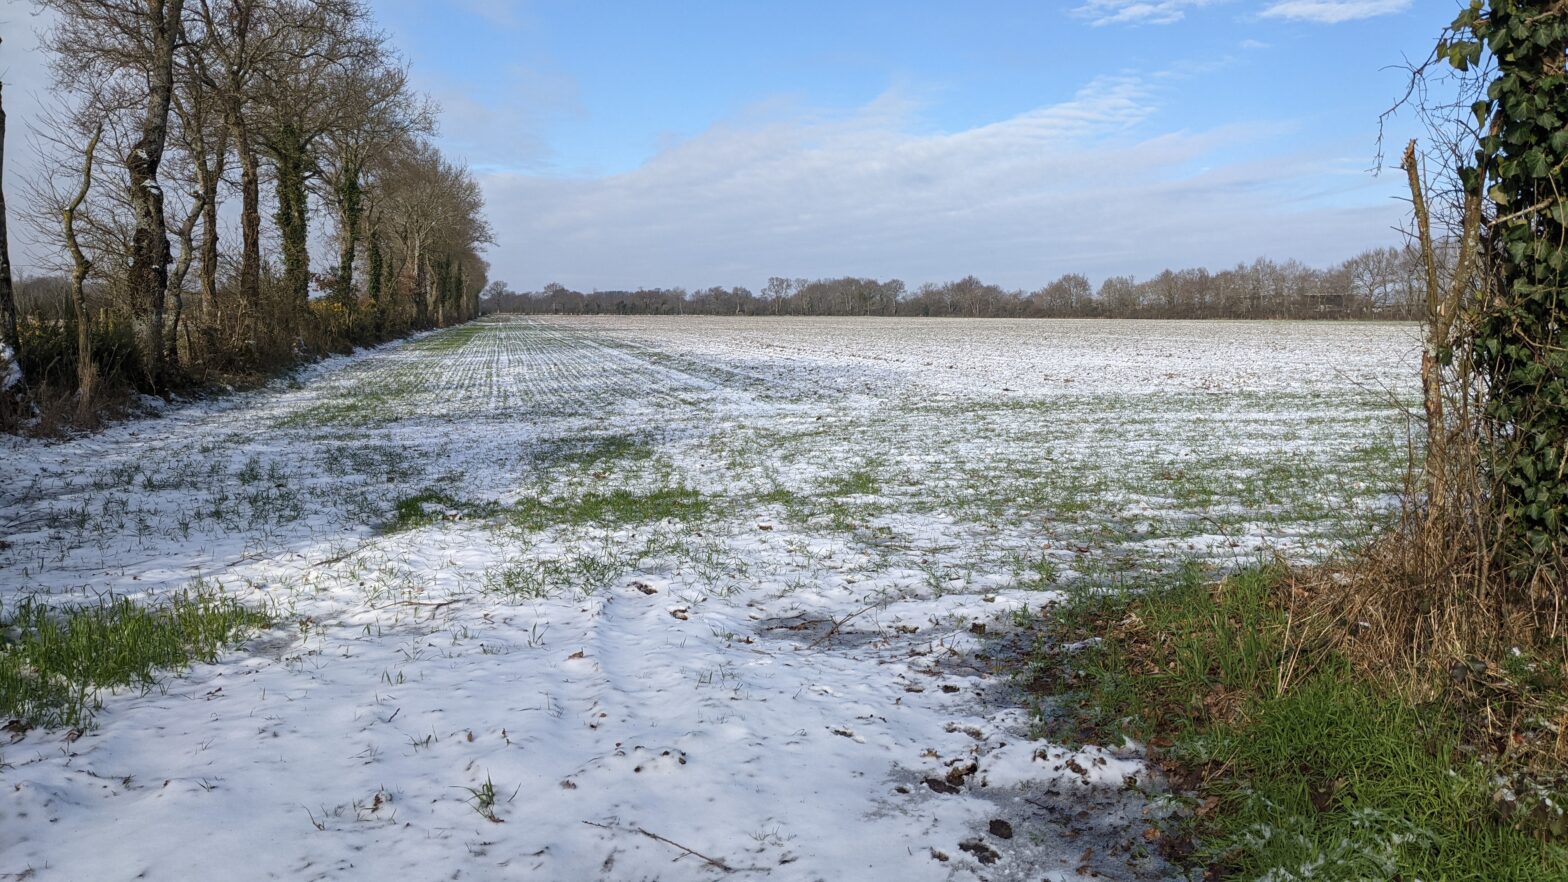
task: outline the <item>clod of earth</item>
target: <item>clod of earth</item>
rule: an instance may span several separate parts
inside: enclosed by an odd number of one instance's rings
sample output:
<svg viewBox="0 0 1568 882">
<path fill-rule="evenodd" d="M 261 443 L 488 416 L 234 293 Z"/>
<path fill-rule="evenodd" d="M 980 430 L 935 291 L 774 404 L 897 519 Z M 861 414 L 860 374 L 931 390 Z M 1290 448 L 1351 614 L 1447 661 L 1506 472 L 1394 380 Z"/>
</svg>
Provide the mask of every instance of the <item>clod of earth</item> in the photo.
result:
<svg viewBox="0 0 1568 882">
<path fill-rule="evenodd" d="M 959 847 L 960 849 L 973 855 L 981 864 L 990 865 L 1001 859 L 1001 854 L 981 839 L 968 839 L 960 842 Z"/>
<path fill-rule="evenodd" d="M 948 794 L 957 794 L 961 792 L 959 787 L 954 784 L 940 778 L 928 777 L 923 782 L 926 786 L 937 793 Z M 958 783 L 962 783 L 962 778 L 960 778 Z"/>
</svg>

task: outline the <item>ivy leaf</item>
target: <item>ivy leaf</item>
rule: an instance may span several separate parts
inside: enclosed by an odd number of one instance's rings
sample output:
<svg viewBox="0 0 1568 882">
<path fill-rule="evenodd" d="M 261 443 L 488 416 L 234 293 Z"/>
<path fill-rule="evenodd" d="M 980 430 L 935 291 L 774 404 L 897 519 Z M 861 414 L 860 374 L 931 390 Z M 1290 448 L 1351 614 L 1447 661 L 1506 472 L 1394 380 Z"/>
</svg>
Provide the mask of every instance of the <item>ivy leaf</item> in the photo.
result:
<svg viewBox="0 0 1568 882">
<path fill-rule="evenodd" d="M 1448 47 L 1447 58 L 1450 65 L 1461 72 L 1466 72 L 1469 68 L 1468 54 L 1465 50 L 1462 44 L 1456 44 Z"/>
<path fill-rule="evenodd" d="M 1550 167 L 1544 151 L 1539 148 L 1534 148 L 1526 153 L 1524 159 L 1530 175 L 1537 178 L 1544 178 L 1548 176 Z"/>
</svg>

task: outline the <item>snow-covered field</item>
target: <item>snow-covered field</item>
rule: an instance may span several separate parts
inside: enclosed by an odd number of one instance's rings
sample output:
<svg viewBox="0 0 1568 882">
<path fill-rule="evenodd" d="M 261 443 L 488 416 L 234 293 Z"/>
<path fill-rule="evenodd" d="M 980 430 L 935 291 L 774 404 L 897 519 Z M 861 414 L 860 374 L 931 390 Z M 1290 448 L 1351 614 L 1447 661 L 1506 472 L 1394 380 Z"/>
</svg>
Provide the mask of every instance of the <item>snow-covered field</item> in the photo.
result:
<svg viewBox="0 0 1568 882">
<path fill-rule="evenodd" d="M 1157 788 L 1131 748 L 1067 750 L 1030 738 L 1031 716 L 993 665 L 1012 619 L 1070 591 L 1134 580 L 1192 558 L 1227 567 L 1270 551 L 1311 558 L 1363 533 L 1398 482 L 1405 423 L 1389 399 L 1410 394 L 1418 345 L 1413 327 L 1353 324 L 586 318 L 487 321 L 311 368 L 295 381 L 60 444 L 8 441 L 0 449 L 0 613 L 26 593 L 61 601 L 111 591 L 148 600 L 199 580 L 276 614 L 279 625 L 147 695 L 112 694 L 86 734 L 34 730 L 0 747 L 0 879 L 710 879 L 838 880 L 1164 878 L 1167 870 L 1143 843 Z M 477 809 L 488 781 L 496 794 L 492 818 Z"/>
</svg>

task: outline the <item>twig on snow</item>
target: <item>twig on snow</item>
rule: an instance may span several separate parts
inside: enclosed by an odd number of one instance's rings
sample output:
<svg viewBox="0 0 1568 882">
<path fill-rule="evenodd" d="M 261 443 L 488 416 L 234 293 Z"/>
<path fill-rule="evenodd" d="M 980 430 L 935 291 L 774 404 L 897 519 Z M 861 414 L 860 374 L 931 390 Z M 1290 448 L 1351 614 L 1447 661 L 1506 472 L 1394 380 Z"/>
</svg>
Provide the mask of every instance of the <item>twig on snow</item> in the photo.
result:
<svg viewBox="0 0 1568 882">
<path fill-rule="evenodd" d="M 406 606 L 418 608 L 428 608 L 430 612 L 430 621 L 433 621 L 443 608 L 470 600 L 470 597 L 459 597 L 437 602 L 407 600 L 391 602 L 380 606 L 366 607 L 371 611 L 378 611 L 400 606 Z"/>
<path fill-rule="evenodd" d="M 880 604 L 873 603 L 849 615 L 842 619 L 835 621 L 830 629 L 815 641 L 808 645 L 808 649 L 814 648 L 818 645 L 839 632 L 840 628 L 851 620 L 875 608 Z"/>
<path fill-rule="evenodd" d="M 342 561 L 376 544 L 375 541 L 362 543 L 353 548 L 338 555 L 316 563 L 311 565 L 313 569 L 328 566 Z"/>
<path fill-rule="evenodd" d="M 584 820 L 584 824 L 608 830 L 624 832 L 635 832 L 647 837 L 674 847 L 690 855 L 698 858 L 710 865 L 727 873 L 732 873 L 742 871 L 752 871 L 771 872 L 770 868 L 762 867 L 733 867 L 719 859 L 708 856 L 668 838 L 652 832 L 640 826 L 630 828 Z"/>
</svg>

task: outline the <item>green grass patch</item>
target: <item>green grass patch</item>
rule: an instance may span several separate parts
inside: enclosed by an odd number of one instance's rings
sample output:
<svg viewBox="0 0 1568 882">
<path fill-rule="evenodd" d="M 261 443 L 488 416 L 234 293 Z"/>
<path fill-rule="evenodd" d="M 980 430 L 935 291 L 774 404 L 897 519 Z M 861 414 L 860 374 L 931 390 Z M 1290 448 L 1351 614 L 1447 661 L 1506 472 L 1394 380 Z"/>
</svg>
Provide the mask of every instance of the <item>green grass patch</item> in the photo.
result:
<svg viewBox="0 0 1568 882">
<path fill-rule="evenodd" d="M 555 596 L 559 591 L 569 589 L 589 593 L 606 587 L 624 574 L 631 561 L 607 547 L 599 551 L 588 549 L 577 550 L 559 558 L 517 560 L 489 571 L 484 576 L 482 586 L 486 592 L 504 595 L 516 600 L 539 599 Z"/>
<path fill-rule="evenodd" d="M 1568 850 L 1503 817 L 1494 803 L 1495 770 L 1460 749 L 1461 725 L 1448 705 L 1414 706 L 1376 690 L 1333 651 L 1288 643 L 1286 616 L 1276 601 L 1282 575 L 1268 568 L 1249 570 L 1212 585 L 1197 568 L 1187 568 L 1166 587 L 1079 596 L 1041 619 L 1020 622 L 1035 630 L 1035 644 L 1020 678 L 1027 687 L 1050 696 L 1041 706 L 1041 734 L 1070 742 L 1115 742 L 1128 735 L 1150 744 L 1194 807 L 1164 837 L 1171 856 L 1211 870 L 1214 878 L 1290 880 L 1472 880 L 1476 882 L 1543 882 L 1568 878 Z"/>
<path fill-rule="evenodd" d="M 696 520 L 708 514 L 714 504 L 712 500 L 692 489 L 682 486 L 660 488 L 645 492 L 618 489 L 608 492 L 590 492 L 576 497 L 526 498 L 512 506 L 509 514 L 514 524 L 529 529 L 542 529 L 553 526 L 590 524 L 609 525 L 644 523 L 670 519 L 682 521 Z"/>
<path fill-rule="evenodd" d="M 595 471 L 616 463 L 645 461 L 653 456 L 654 447 L 651 439 L 645 436 L 629 434 L 614 435 L 562 440 L 541 445 L 534 455 L 536 465 L 542 467 L 576 467 L 586 471 Z"/>
<path fill-rule="evenodd" d="M 803 505 L 805 500 L 801 495 L 781 485 L 774 485 L 771 489 L 755 496 L 754 501 L 761 505 L 778 505 L 783 507 L 787 510 L 793 510 Z"/>
<path fill-rule="evenodd" d="M 1047 552 L 1041 551 L 1032 555 L 1012 554 L 1009 559 L 1016 586 L 1029 590 L 1052 590 L 1060 576 L 1060 571 L 1057 563 Z"/>
<path fill-rule="evenodd" d="M 407 415 L 415 398 L 425 392 L 423 381 L 415 377 L 394 375 L 381 378 L 374 388 L 366 384 L 335 392 L 317 403 L 302 408 L 275 420 L 275 427 L 285 429 L 331 427 L 363 427 L 391 422 Z"/>
<path fill-rule="evenodd" d="M 195 662 L 213 662 L 222 648 L 250 630 L 270 625 L 270 617 L 217 592 L 201 588 L 181 591 L 157 606 L 141 606 L 125 598 L 108 597 L 93 603 L 52 608 L 26 599 L 0 622 L 0 718 L 18 718 L 28 725 L 84 727 L 90 723 L 104 690 L 123 687 L 150 689 L 157 684 L 159 670 L 183 669 Z"/>
<path fill-rule="evenodd" d="M 881 484 L 875 472 L 870 469 L 865 468 L 855 470 L 826 483 L 822 491 L 822 495 L 836 498 L 874 495 L 880 492 Z"/>
<path fill-rule="evenodd" d="M 476 337 L 486 332 L 486 323 L 471 322 L 439 332 L 409 344 L 407 349 L 434 353 L 452 352 L 462 348 Z"/>
<path fill-rule="evenodd" d="M 394 505 L 393 517 L 383 530 L 389 534 L 426 526 L 440 521 L 466 517 L 484 517 L 494 515 L 500 509 L 492 504 L 479 504 L 460 500 L 438 489 L 427 489 L 417 494 L 399 499 Z"/>
</svg>

